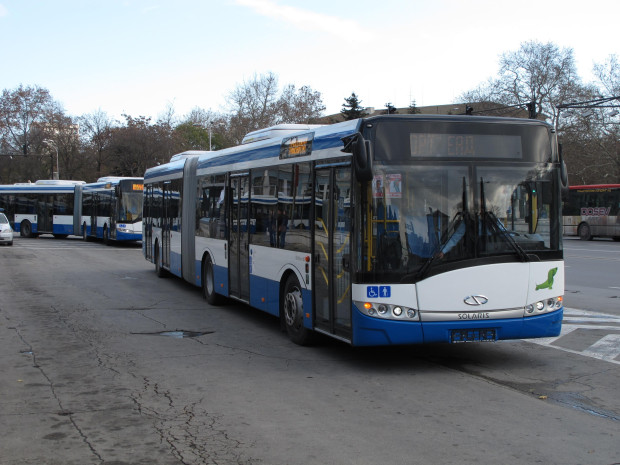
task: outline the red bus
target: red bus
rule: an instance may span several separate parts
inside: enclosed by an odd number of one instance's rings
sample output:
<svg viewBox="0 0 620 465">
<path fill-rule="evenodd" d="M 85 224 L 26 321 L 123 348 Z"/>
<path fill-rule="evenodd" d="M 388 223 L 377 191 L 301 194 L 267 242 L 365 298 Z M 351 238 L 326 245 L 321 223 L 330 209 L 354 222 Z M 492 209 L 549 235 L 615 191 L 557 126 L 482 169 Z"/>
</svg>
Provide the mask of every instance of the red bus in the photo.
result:
<svg viewBox="0 0 620 465">
<path fill-rule="evenodd" d="M 586 185 L 570 186 L 568 196 L 563 205 L 563 229 L 565 235 L 578 235 L 581 240 L 591 240 L 595 237 L 609 237 L 616 241 L 620 241 L 620 184 L 600 184 L 598 185 Z"/>
</svg>

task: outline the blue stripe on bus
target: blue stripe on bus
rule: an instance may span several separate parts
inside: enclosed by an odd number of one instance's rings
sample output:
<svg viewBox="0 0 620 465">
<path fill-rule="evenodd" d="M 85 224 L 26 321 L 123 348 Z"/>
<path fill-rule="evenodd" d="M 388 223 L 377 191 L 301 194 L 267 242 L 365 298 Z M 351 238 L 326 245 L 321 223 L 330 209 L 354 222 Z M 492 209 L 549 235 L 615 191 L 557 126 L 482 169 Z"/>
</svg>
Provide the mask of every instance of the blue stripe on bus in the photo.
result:
<svg viewBox="0 0 620 465">
<path fill-rule="evenodd" d="M 353 304 L 353 323 L 354 331 L 352 343 L 356 345 L 364 346 L 400 344 L 442 343 L 451 342 L 451 331 L 455 329 L 472 329 L 495 328 L 498 340 L 507 339 L 516 339 L 559 336 L 563 315 L 563 308 L 551 313 L 529 317 L 510 319 L 482 321 L 478 320 L 473 321 L 407 322 L 374 318 L 364 315 Z"/>
<path fill-rule="evenodd" d="M 392 320 L 384 320 L 367 316 L 362 313 L 352 303 L 352 321 L 353 333 L 352 344 L 362 346 L 372 346 L 398 344 L 413 344 L 425 342 L 423 337 L 422 326 L 421 322 L 407 322 Z"/>
<path fill-rule="evenodd" d="M 128 233 L 117 231 L 116 234 L 116 240 L 123 241 L 121 240 L 133 241 L 137 241 L 142 239 L 142 234 L 140 233 Z"/>
<path fill-rule="evenodd" d="M 73 234 L 73 225 L 71 224 L 53 224 L 53 234 L 65 234 L 69 235 Z"/>
<path fill-rule="evenodd" d="M 563 309 L 554 312 L 536 316 L 511 319 L 480 321 L 427 322 L 423 323 L 424 339 L 424 343 L 435 342 L 450 342 L 451 334 L 451 330 L 456 329 L 473 329 L 496 328 L 497 340 L 508 339 L 515 339 L 558 336 L 560 333 L 563 314 Z"/>
</svg>

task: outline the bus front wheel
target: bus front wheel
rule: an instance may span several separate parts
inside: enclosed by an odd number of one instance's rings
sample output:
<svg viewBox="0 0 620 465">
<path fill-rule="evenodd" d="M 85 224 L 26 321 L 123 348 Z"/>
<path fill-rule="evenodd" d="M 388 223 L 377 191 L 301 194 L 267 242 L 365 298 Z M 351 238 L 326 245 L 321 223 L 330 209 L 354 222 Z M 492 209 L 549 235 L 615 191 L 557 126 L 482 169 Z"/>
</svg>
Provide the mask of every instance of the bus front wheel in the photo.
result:
<svg viewBox="0 0 620 465">
<path fill-rule="evenodd" d="M 578 234 L 581 240 L 585 241 L 589 241 L 593 239 L 592 238 L 590 227 L 587 223 L 583 223 L 579 226 L 578 230 Z"/>
<path fill-rule="evenodd" d="M 304 318 L 303 309 L 303 304 L 301 288 L 296 277 L 291 274 L 287 279 L 285 284 L 281 307 L 283 310 L 284 324 L 290 339 L 295 343 L 299 345 L 309 345 L 312 341 L 312 332 L 304 326 L 303 322 Z"/>
</svg>

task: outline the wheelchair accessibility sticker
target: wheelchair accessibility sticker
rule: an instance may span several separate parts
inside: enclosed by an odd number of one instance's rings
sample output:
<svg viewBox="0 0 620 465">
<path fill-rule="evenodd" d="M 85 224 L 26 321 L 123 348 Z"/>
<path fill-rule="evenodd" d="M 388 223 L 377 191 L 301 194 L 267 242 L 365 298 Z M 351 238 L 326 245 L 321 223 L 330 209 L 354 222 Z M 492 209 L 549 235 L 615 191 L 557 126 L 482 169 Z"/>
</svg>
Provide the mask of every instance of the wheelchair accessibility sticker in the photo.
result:
<svg viewBox="0 0 620 465">
<path fill-rule="evenodd" d="M 391 298 L 391 286 L 367 286 L 367 298 Z"/>
</svg>

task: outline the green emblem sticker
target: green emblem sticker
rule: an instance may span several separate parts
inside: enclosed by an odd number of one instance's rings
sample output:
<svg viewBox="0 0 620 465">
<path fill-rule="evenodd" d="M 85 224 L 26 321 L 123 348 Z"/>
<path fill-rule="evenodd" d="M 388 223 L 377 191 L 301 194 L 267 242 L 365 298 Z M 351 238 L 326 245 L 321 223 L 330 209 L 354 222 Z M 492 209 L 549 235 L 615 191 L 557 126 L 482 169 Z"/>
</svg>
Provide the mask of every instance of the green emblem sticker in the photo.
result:
<svg viewBox="0 0 620 465">
<path fill-rule="evenodd" d="M 557 267 L 549 270 L 547 280 L 544 282 L 540 284 L 536 285 L 536 286 L 535 290 L 548 289 L 552 289 L 552 287 L 554 283 L 554 277 L 556 274 L 558 269 Z"/>
</svg>

